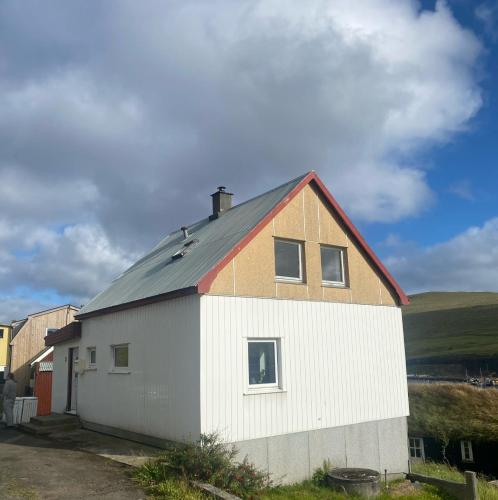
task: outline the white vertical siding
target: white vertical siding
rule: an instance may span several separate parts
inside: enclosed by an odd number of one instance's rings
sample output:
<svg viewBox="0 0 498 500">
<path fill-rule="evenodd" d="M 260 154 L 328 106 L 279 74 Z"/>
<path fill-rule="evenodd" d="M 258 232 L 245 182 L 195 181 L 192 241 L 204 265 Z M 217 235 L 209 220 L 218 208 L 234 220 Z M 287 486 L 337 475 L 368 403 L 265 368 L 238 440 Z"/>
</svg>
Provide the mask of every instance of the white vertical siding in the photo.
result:
<svg viewBox="0 0 498 500">
<path fill-rule="evenodd" d="M 68 349 L 79 346 L 79 340 L 73 340 L 54 345 L 53 360 L 52 393 L 51 411 L 55 413 L 62 413 L 66 412 L 67 402 L 68 364 Z"/>
<path fill-rule="evenodd" d="M 399 417 L 408 415 L 408 403 L 403 333 L 400 309 L 394 307 L 234 297 L 201 296 L 201 432 L 220 431 L 229 441 L 239 441 L 269 436 Z M 262 394 L 245 394 L 245 374 L 246 366 L 244 345 L 247 337 L 275 337 L 281 339 L 282 392 Z"/>
<path fill-rule="evenodd" d="M 78 391 L 78 413 L 83 420 L 160 438 L 174 440 L 195 439 L 200 433 L 199 369 L 199 296 L 189 296 L 83 320 L 79 354 L 80 364 L 84 365 L 88 347 L 96 346 L 97 369 L 86 371 L 79 376 Z M 109 373 L 112 363 L 111 344 L 129 343 L 129 357 L 130 373 L 124 374 Z"/>
</svg>

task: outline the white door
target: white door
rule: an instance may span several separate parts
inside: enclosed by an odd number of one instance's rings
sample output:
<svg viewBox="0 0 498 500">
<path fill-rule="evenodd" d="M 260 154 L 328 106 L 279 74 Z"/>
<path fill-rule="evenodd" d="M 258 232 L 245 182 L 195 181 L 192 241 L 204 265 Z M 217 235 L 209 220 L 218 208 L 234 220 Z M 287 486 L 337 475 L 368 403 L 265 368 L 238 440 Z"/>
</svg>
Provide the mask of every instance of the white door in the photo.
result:
<svg viewBox="0 0 498 500">
<path fill-rule="evenodd" d="M 79 351 L 77 347 L 69 349 L 69 354 L 68 358 L 70 362 L 69 370 L 68 391 L 68 404 L 67 406 L 68 412 L 76 413 L 77 407 L 77 397 L 78 375 L 78 369 Z"/>
</svg>

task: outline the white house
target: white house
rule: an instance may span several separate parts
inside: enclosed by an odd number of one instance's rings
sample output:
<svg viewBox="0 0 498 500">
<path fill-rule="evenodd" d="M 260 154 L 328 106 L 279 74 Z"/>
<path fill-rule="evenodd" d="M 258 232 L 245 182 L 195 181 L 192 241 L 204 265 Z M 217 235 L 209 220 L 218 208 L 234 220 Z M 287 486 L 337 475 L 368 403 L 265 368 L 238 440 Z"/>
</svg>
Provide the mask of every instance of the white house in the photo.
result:
<svg viewBox="0 0 498 500">
<path fill-rule="evenodd" d="M 221 188 L 213 196 L 213 213 L 199 222 L 173 232 L 84 307 L 76 317 L 81 320 L 47 337 L 54 350 L 53 412 L 77 412 L 85 427 L 149 442 L 194 440 L 202 433 L 217 431 L 258 465 L 285 482 L 306 478 L 328 457 L 337 466 L 368 467 L 394 474 L 407 471 L 408 460 L 406 420 L 408 404 L 401 306 L 408 299 L 313 171 L 235 207 L 231 207 L 232 195 Z"/>
</svg>

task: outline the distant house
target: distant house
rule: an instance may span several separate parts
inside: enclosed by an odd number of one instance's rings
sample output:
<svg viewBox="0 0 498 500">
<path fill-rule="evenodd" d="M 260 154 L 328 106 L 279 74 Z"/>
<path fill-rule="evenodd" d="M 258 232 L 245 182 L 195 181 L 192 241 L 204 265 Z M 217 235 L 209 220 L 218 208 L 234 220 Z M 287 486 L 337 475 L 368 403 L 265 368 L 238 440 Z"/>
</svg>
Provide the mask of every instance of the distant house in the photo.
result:
<svg viewBox="0 0 498 500">
<path fill-rule="evenodd" d="M 71 305 L 63 305 L 46 310 L 30 314 L 24 319 L 19 321 L 13 322 L 12 339 L 10 343 L 11 352 L 10 369 L 14 374 L 17 381 L 18 395 L 31 395 L 34 388 L 34 373 L 31 363 L 46 349 L 45 342 L 45 337 L 59 329 L 65 325 L 72 322 L 79 309 Z"/>
<path fill-rule="evenodd" d="M 411 461 L 446 461 L 462 470 L 470 470 L 498 477 L 498 392 L 495 388 L 481 389 L 463 385 L 422 384 L 409 387 L 410 396 L 409 439 L 409 453 Z"/>
<path fill-rule="evenodd" d="M 0 384 L 4 382 L 5 378 L 5 375 L 8 370 L 9 360 L 9 345 L 11 334 L 12 329 L 10 324 L 4 324 L 0 323 Z"/>
<path fill-rule="evenodd" d="M 305 478 L 328 457 L 337 466 L 364 466 L 394 474 L 407 471 L 408 457 L 406 420 L 408 404 L 402 323 L 399 305 L 408 299 L 314 172 L 309 173 L 232 208 L 232 195 L 221 188 L 212 195 L 213 212 L 198 222 L 173 232 L 79 311 L 77 322 L 46 338 L 46 345 L 54 345 L 53 412 L 77 412 L 85 427 L 154 443 L 195 439 L 202 433 L 219 432 L 224 439 L 235 444 L 252 461 L 287 482 Z"/>
</svg>

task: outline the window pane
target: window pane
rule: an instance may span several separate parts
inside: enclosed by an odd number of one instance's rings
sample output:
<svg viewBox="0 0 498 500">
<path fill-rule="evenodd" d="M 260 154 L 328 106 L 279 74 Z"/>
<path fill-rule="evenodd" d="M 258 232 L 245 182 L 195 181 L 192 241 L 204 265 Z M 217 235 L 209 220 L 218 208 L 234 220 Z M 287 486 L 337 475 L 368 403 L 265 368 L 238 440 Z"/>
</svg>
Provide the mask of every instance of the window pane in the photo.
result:
<svg viewBox="0 0 498 500">
<path fill-rule="evenodd" d="M 341 249 L 329 247 L 321 247 L 322 280 L 325 281 L 344 283 L 344 273 L 342 263 L 342 256 L 343 250 Z"/>
<path fill-rule="evenodd" d="M 1 340 L 4 336 L 4 329 L 0 329 L 0 338 Z"/>
<path fill-rule="evenodd" d="M 275 251 L 276 271 L 276 275 L 280 277 L 285 277 L 297 279 L 301 279 L 300 270 L 300 257 L 299 253 L 300 245 L 299 243 L 293 243 L 280 240 L 275 240 Z"/>
<path fill-rule="evenodd" d="M 115 347 L 114 350 L 114 355 L 115 367 L 128 367 L 128 346 L 122 346 L 120 347 Z"/>
<path fill-rule="evenodd" d="M 248 342 L 249 364 L 249 385 L 266 384 L 276 384 L 276 371 L 275 348 L 274 342 Z"/>
<path fill-rule="evenodd" d="M 91 364 L 95 364 L 96 362 L 96 351 L 97 350 L 94 349 L 90 350 L 90 362 Z"/>
</svg>

